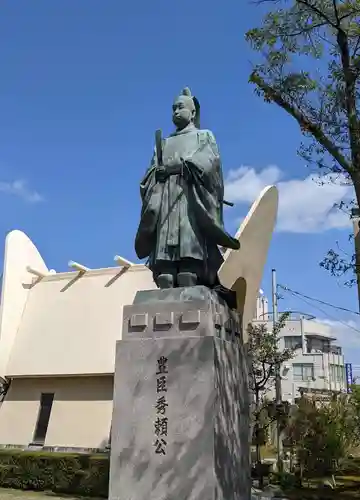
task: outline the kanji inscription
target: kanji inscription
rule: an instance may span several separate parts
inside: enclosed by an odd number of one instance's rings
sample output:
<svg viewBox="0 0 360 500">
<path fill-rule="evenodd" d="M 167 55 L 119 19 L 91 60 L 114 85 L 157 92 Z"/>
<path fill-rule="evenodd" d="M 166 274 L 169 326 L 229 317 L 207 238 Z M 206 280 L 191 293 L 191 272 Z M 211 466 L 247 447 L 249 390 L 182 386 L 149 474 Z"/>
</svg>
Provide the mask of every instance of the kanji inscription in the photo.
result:
<svg viewBox="0 0 360 500">
<path fill-rule="evenodd" d="M 156 437 L 154 442 L 155 454 L 166 455 L 166 451 L 168 431 L 168 418 L 166 414 L 168 405 L 166 398 L 167 388 L 168 360 L 166 357 L 162 356 L 157 360 L 156 379 L 156 391 L 157 397 L 155 405 L 156 414 L 156 418 L 154 422 L 154 432 Z"/>
</svg>

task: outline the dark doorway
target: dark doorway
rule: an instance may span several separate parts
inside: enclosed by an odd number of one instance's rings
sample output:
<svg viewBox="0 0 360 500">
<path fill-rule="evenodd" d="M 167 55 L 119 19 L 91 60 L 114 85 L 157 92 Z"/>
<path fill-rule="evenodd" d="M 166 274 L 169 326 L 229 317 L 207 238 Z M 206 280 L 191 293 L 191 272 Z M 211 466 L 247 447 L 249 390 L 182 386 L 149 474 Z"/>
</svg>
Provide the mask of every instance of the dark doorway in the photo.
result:
<svg viewBox="0 0 360 500">
<path fill-rule="evenodd" d="M 54 393 L 42 393 L 41 395 L 39 412 L 34 434 L 33 443 L 36 444 L 44 444 L 48 427 L 52 406 L 54 398 Z"/>
</svg>

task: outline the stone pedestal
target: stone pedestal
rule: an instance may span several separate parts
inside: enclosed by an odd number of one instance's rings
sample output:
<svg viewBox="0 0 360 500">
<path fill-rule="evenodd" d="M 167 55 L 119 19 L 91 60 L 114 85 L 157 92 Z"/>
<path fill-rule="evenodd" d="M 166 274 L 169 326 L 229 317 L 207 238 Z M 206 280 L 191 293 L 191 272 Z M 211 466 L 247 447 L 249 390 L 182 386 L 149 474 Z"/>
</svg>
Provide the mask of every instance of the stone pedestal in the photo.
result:
<svg viewBox="0 0 360 500">
<path fill-rule="evenodd" d="M 250 500 L 249 402 L 247 364 L 243 347 L 239 317 L 213 292 L 202 286 L 185 289 L 159 290 L 138 292 L 133 305 L 125 307 L 122 340 L 117 341 L 111 447 L 110 487 L 109 500 Z"/>
</svg>

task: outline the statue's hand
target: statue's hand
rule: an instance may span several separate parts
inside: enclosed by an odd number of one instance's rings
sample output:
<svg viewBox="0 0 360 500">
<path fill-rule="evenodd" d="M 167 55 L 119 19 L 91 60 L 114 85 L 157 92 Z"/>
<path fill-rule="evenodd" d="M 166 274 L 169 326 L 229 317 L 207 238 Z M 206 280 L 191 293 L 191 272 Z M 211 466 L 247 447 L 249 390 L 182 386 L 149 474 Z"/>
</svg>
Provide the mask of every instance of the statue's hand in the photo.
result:
<svg viewBox="0 0 360 500">
<path fill-rule="evenodd" d="M 170 159 L 166 161 L 165 168 L 168 175 L 177 175 L 182 173 L 183 169 L 183 161 L 181 157 L 175 156 L 174 158 L 170 158 Z"/>
<path fill-rule="evenodd" d="M 161 166 L 156 168 L 155 175 L 156 182 L 161 182 L 161 183 L 165 182 L 168 176 L 165 167 Z"/>
</svg>

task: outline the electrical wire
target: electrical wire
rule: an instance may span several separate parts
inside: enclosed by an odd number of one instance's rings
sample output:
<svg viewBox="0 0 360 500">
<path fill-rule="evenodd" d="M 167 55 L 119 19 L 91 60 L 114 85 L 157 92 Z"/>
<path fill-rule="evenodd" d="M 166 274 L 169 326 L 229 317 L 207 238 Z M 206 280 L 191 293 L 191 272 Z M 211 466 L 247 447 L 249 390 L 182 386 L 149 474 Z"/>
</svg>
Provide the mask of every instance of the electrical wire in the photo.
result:
<svg viewBox="0 0 360 500">
<path fill-rule="evenodd" d="M 296 292 L 289 289 L 281 286 L 286 291 L 292 295 L 293 295 L 299 298 L 304 302 L 311 307 L 313 307 L 320 311 L 323 315 L 324 314 L 334 321 L 335 321 L 352 330 L 358 334 L 360 334 L 360 330 L 337 318 L 318 306 L 315 305 L 310 302 L 303 297 L 303 294 L 297 293 Z"/>
<path fill-rule="evenodd" d="M 309 300 L 314 301 L 332 308 L 340 310 L 360 316 L 360 312 L 358 312 L 339 306 L 329 303 L 325 301 L 308 296 L 299 292 L 293 290 L 286 286 L 279 284 L 278 287 L 285 291 L 287 291 L 293 294 L 304 298 Z"/>
</svg>

